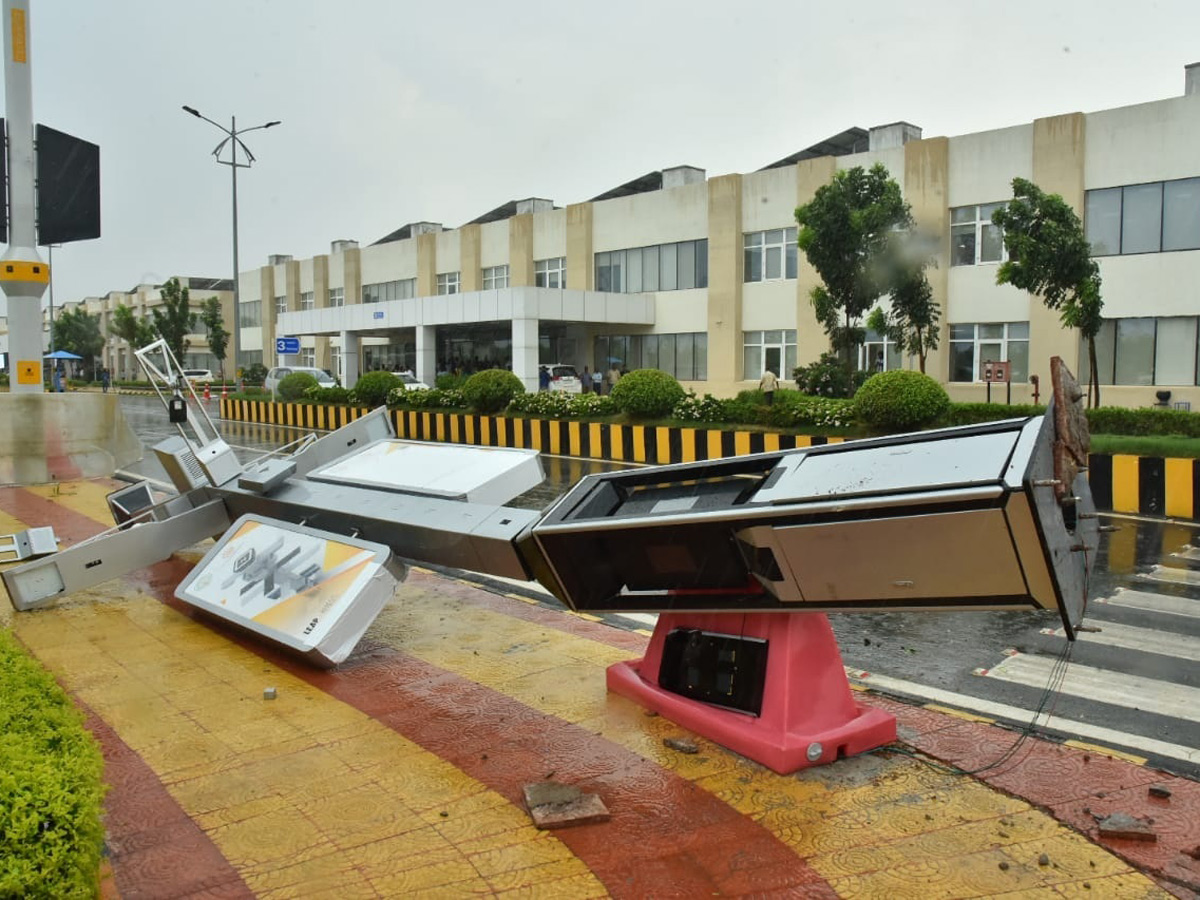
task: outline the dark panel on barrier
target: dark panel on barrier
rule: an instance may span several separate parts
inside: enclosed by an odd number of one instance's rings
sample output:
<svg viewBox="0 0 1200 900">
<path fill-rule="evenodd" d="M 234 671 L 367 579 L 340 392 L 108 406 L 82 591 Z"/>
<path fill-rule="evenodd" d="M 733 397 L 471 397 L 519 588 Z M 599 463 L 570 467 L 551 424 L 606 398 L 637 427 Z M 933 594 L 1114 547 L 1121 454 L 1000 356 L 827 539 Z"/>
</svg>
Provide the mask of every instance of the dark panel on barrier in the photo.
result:
<svg viewBox="0 0 1200 900">
<path fill-rule="evenodd" d="M 8 223 L 9 219 L 7 190 L 8 178 L 7 164 L 9 155 L 5 152 L 0 154 L 0 185 L 3 185 L 3 209 L 0 213 L 0 243 L 8 243 Z M 6 119 L 0 117 L 0 138 L 2 138 L 6 147 L 7 145 Z"/>
<path fill-rule="evenodd" d="M 671 426 L 668 430 L 668 437 L 669 459 L 670 463 L 677 463 L 682 462 L 683 458 L 682 443 L 682 430 Z"/>
<path fill-rule="evenodd" d="M 1200 459 L 1193 460 L 1192 467 L 1192 519 L 1200 519 Z"/>
<path fill-rule="evenodd" d="M 761 714 L 769 642 L 760 638 L 711 633 L 695 629 L 674 629 L 664 640 L 662 660 L 659 672 L 659 683 L 662 688 L 682 696 L 756 715 Z"/>
<path fill-rule="evenodd" d="M 1138 467 L 1139 512 L 1148 515 L 1163 515 L 1165 511 L 1165 461 L 1160 457 L 1140 457 Z"/>
<path fill-rule="evenodd" d="M 763 433 L 759 432 L 754 432 L 750 434 L 750 446 L 749 448 L 751 453 L 760 453 L 765 452 L 764 439 Z"/>
<path fill-rule="evenodd" d="M 720 434 L 721 456 L 725 458 L 731 457 L 736 454 L 735 443 L 735 433 L 731 431 L 722 431 Z"/>
<path fill-rule="evenodd" d="M 100 169 L 99 146 L 39 124 L 36 127 L 37 229 L 39 245 L 56 244 L 98 238 L 101 234 L 100 203 Z"/>
<path fill-rule="evenodd" d="M 1088 464 L 1089 468 L 1088 475 L 1089 484 L 1094 503 L 1098 510 L 1111 511 L 1113 507 L 1112 474 L 1112 456 L 1092 453 L 1089 457 Z"/>
</svg>

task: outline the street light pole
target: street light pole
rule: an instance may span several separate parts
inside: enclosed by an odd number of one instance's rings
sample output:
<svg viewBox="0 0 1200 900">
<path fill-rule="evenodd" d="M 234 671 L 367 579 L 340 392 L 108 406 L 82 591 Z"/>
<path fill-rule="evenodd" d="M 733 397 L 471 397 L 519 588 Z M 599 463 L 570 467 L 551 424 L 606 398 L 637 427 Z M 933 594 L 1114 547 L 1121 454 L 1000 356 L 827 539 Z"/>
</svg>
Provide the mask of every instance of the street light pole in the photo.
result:
<svg viewBox="0 0 1200 900">
<path fill-rule="evenodd" d="M 240 300 L 238 230 L 237 175 L 238 168 L 250 168 L 256 158 L 239 136 L 252 131 L 267 129 L 282 123 L 278 120 L 238 131 L 236 124 L 236 117 L 231 115 L 231 125 L 228 129 L 190 107 L 185 105 L 181 108 L 191 115 L 209 123 L 227 135 L 211 153 L 218 163 L 231 168 L 232 192 L 233 285 L 232 362 L 235 379 L 240 384 L 239 372 L 240 338 Z M 219 155 L 228 143 L 231 149 L 231 160 L 222 160 Z M 245 154 L 246 162 L 238 162 L 238 146 Z"/>
</svg>

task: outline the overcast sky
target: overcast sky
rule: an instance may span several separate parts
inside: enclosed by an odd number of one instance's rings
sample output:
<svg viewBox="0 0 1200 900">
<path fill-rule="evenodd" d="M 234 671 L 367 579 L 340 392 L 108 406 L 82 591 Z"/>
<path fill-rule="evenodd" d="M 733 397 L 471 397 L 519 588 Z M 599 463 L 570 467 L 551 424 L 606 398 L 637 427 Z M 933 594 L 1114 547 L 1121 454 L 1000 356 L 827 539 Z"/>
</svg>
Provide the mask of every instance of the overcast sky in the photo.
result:
<svg viewBox="0 0 1200 900">
<path fill-rule="evenodd" d="M 279 118 L 283 125 L 246 137 L 259 162 L 239 174 L 240 269 L 258 267 L 274 252 L 302 258 L 328 251 L 331 239 L 355 239 L 365 245 L 408 221 L 432 220 L 454 228 L 510 199 L 540 195 L 560 205 L 585 200 L 645 172 L 683 163 L 705 168 L 710 175 L 750 171 L 845 129 L 906 120 L 923 128 L 925 136 L 954 135 L 1027 122 L 1036 117 L 1134 104 L 1183 94 L 1184 64 L 1200 61 L 1200 1 L 1069 0 L 803 3 L 675 2 L 402 2 L 398 0 L 109 0 L 31 0 L 34 120 L 101 145 L 103 238 L 63 246 L 54 253 L 56 304 L 180 275 L 227 277 L 231 272 L 230 174 L 209 156 L 222 134 L 179 109 L 185 103 L 218 121 L 246 127 Z"/>
</svg>

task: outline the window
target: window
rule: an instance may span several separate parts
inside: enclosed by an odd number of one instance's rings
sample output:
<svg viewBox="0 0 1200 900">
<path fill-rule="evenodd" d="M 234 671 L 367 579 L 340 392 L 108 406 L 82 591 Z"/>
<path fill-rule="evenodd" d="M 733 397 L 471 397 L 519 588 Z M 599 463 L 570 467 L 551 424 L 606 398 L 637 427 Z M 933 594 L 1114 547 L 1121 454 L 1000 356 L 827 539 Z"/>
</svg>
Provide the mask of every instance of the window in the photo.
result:
<svg viewBox="0 0 1200 900">
<path fill-rule="evenodd" d="M 275 296 L 275 311 L 277 315 L 283 313 L 287 312 L 287 299 L 285 295 L 284 296 Z"/>
<path fill-rule="evenodd" d="M 1200 178 L 1184 179 L 1087 191 L 1085 198 L 1085 229 L 1094 256 L 1200 249 Z"/>
<path fill-rule="evenodd" d="M 256 364 L 263 365 L 263 354 L 262 350 L 242 350 L 241 353 L 242 370 L 244 371 L 251 366 Z"/>
<path fill-rule="evenodd" d="M 487 267 L 482 270 L 482 280 L 484 289 L 496 289 L 508 287 L 509 277 L 509 265 L 503 265 L 501 266 Z"/>
<path fill-rule="evenodd" d="M 593 358 L 599 371 L 606 371 L 613 365 L 629 369 L 652 368 L 667 372 L 681 381 L 702 381 L 707 379 L 707 333 L 692 333 L 635 335 L 604 335 L 596 337 L 593 343 Z"/>
<path fill-rule="evenodd" d="M 299 294 L 299 306 L 300 310 L 311 310 L 315 307 L 314 295 L 314 291 L 306 291 Z"/>
<path fill-rule="evenodd" d="M 565 257 L 559 257 L 535 261 L 535 287 L 566 288 L 565 265 Z"/>
<path fill-rule="evenodd" d="M 1010 375 L 1013 382 L 1027 382 L 1029 373 L 1028 360 L 1029 327 L 1027 322 L 1008 323 L 950 324 L 950 363 L 949 382 L 973 382 L 981 380 L 980 370 L 987 361 L 1007 361 L 1011 363 Z"/>
<path fill-rule="evenodd" d="M 797 278 L 797 228 L 792 227 L 744 234 L 744 281 L 748 283 L 767 280 L 792 279 Z"/>
<path fill-rule="evenodd" d="M 1003 260 L 1003 230 L 991 222 L 992 213 L 1004 208 L 1005 204 L 1000 202 L 951 209 L 951 266 L 974 265 L 984 263 L 997 263 Z"/>
<path fill-rule="evenodd" d="M 261 326 L 261 300 L 256 300 L 252 301 L 241 301 L 239 304 L 239 327 L 254 327 Z"/>
<path fill-rule="evenodd" d="M 344 375 L 342 367 L 342 354 L 341 347 L 335 344 L 331 344 L 330 349 L 332 374 L 339 384 L 344 383 Z"/>
<path fill-rule="evenodd" d="M 448 295 L 459 293 L 460 275 L 458 271 L 449 273 L 442 273 L 437 275 L 437 295 Z"/>
<path fill-rule="evenodd" d="M 785 329 L 781 330 L 749 331 L 743 332 L 743 380 L 758 380 L 765 370 L 769 369 L 782 379 L 789 379 L 796 364 L 796 329 Z"/>
<path fill-rule="evenodd" d="M 888 371 L 902 368 L 902 352 L 893 339 L 887 336 L 868 329 L 865 334 L 865 339 L 859 350 L 859 369 L 869 372 Z"/>
<path fill-rule="evenodd" d="M 1198 317 L 1146 317 L 1108 320 L 1103 323 L 1095 341 L 1100 385 L 1198 385 L 1197 349 Z M 1086 340 L 1081 339 L 1080 368 L 1080 382 L 1085 383 L 1091 375 Z"/>
<path fill-rule="evenodd" d="M 315 368 L 315 348 L 301 348 L 299 356 L 299 365 L 304 367 Z"/>
<path fill-rule="evenodd" d="M 415 296 L 416 286 L 416 278 L 378 283 L 366 284 L 362 285 L 362 297 L 363 303 L 372 303 L 411 298 Z"/>
<path fill-rule="evenodd" d="M 344 287 L 330 288 L 329 290 L 329 307 L 341 307 L 345 305 Z"/>
<path fill-rule="evenodd" d="M 708 287 L 708 268 L 707 239 L 595 253 L 595 290 L 622 293 L 675 290 Z"/>
</svg>

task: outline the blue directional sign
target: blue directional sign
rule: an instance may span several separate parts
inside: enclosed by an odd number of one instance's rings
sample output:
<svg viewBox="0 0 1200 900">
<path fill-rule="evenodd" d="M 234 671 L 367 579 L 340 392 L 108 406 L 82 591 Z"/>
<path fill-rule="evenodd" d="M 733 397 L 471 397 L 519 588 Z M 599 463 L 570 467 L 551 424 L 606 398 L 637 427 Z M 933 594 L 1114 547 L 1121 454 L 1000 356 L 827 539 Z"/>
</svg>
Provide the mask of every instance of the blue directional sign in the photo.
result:
<svg viewBox="0 0 1200 900">
<path fill-rule="evenodd" d="M 295 355 L 300 353 L 300 339 L 297 337 L 278 337 L 275 342 L 276 352 L 282 355 Z"/>
</svg>

